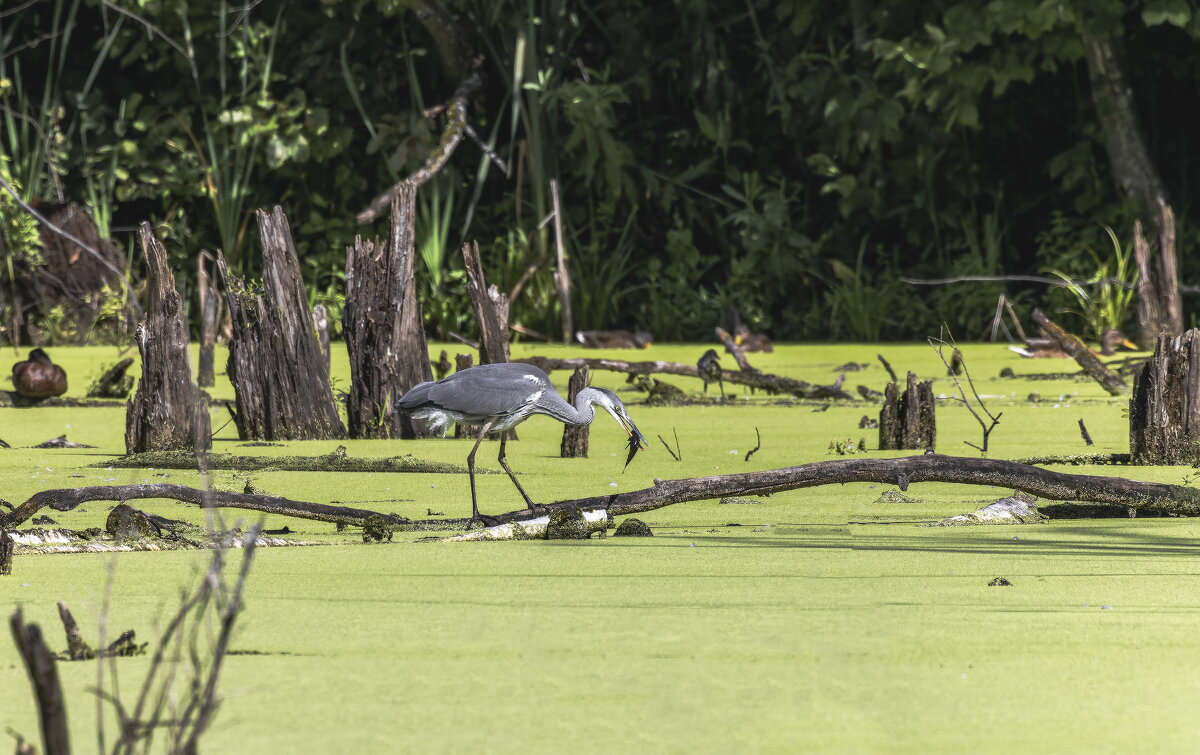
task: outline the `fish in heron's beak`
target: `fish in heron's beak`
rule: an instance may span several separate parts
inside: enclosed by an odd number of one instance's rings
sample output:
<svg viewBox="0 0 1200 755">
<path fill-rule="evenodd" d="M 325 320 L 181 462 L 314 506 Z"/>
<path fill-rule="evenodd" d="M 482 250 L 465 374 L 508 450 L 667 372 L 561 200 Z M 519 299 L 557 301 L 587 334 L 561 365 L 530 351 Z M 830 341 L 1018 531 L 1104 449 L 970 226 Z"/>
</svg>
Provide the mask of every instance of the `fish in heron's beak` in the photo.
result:
<svg viewBox="0 0 1200 755">
<path fill-rule="evenodd" d="M 646 448 L 647 444 L 645 439 L 636 426 L 627 416 L 623 416 L 615 411 L 610 410 L 610 414 L 615 418 L 629 436 L 628 449 L 628 453 L 625 464 L 625 469 L 640 449 Z"/>
<path fill-rule="evenodd" d="M 623 471 L 633 459 L 639 450 L 644 449 L 647 445 L 644 437 L 631 420 L 626 417 L 620 418 L 622 425 L 626 430 L 629 435 L 628 449 L 628 453 Z"/>
</svg>

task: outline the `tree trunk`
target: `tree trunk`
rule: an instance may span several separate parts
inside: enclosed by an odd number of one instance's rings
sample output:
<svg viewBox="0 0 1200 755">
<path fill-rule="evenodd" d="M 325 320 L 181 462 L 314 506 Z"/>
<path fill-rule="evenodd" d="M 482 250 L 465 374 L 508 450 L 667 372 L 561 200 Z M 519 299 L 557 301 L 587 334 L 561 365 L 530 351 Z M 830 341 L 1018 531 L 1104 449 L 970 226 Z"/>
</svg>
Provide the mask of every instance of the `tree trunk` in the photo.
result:
<svg viewBox="0 0 1200 755">
<path fill-rule="evenodd" d="M 509 298 L 494 285 L 489 286 L 482 265 L 477 243 L 467 243 L 462 250 L 467 276 L 467 290 L 479 324 L 480 332 L 480 364 L 509 362 L 508 322 L 509 308 Z"/>
<path fill-rule="evenodd" d="M 220 301 L 215 283 L 215 275 L 212 266 L 214 261 L 210 253 L 203 251 L 198 257 L 197 285 L 199 296 L 199 313 L 200 325 L 199 358 L 197 382 L 200 387 L 209 387 L 215 384 L 214 363 L 214 351 L 218 325 L 218 313 Z"/>
<path fill-rule="evenodd" d="M 456 423 L 454 434 L 454 438 L 477 438 L 479 433 L 478 426 L 467 424 L 469 423 Z M 468 369 L 473 366 L 473 357 L 469 354 L 456 354 L 455 361 L 457 371 Z"/>
<path fill-rule="evenodd" d="M 311 315 L 327 373 L 331 375 L 331 340 L 329 316 L 327 308 L 322 304 L 317 304 L 312 308 Z"/>
<path fill-rule="evenodd" d="M 1174 215 L 1167 201 L 1162 181 L 1147 149 L 1118 42 L 1109 36 L 1096 36 L 1084 30 L 1082 38 L 1091 81 L 1092 98 L 1105 135 L 1106 147 L 1116 181 L 1123 195 L 1136 201 L 1145 215 L 1154 218 L 1159 245 L 1159 257 L 1152 262 L 1148 246 L 1142 237 L 1140 247 L 1136 241 L 1141 229 L 1135 226 L 1135 257 L 1140 275 L 1137 288 L 1139 331 L 1144 346 L 1152 343 L 1160 334 L 1177 335 L 1183 331 L 1183 323 L 1178 291 Z"/>
<path fill-rule="evenodd" d="M 563 343 L 572 343 L 574 339 L 574 330 L 571 297 L 571 280 L 566 261 L 566 254 L 563 230 L 563 221 L 560 197 L 556 178 L 549 181 L 553 207 L 556 256 L 556 268 L 553 276 L 560 302 L 563 339 Z"/>
<path fill-rule="evenodd" d="M 560 450 L 561 458 L 584 458 L 588 457 L 589 425 L 565 425 Z M 569 382 L 567 401 L 573 405 L 579 392 L 587 386 L 589 370 L 585 365 L 576 368 Z"/>
<path fill-rule="evenodd" d="M 345 438 L 310 314 L 288 222 L 281 208 L 275 207 L 272 213 L 256 212 L 263 249 L 263 288 L 254 292 L 228 271 L 223 255 L 217 257 L 234 325 L 230 343 L 227 372 L 236 392 L 235 422 L 241 439 L 278 440 Z"/>
<path fill-rule="evenodd" d="M 1032 318 L 1046 336 L 1057 342 L 1064 352 L 1074 358 L 1083 370 L 1103 387 L 1110 395 L 1122 395 L 1128 392 L 1128 386 L 1122 378 L 1104 365 L 1079 337 L 1067 332 L 1044 315 L 1040 309 L 1035 308 L 1032 313 Z"/>
<path fill-rule="evenodd" d="M 351 438 L 426 437 L 430 435 L 424 422 L 396 414 L 392 411 L 395 401 L 416 385 L 433 378 L 414 278 L 415 244 L 416 188 L 403 183 L 391 200 L 391 226 L 387 243 L 356 238 L 354 246 L 347 248 L 346 305 L 343 315 L 343 331 L 349 356 L 352 376 L 348 405 L 348 422 Z"/>
<path fill-rule="evenodd" d="M 907 387 L 903 394 L 899 396 L 896 382 L 890 382 L 885 389 L 883 405 L 880 412 L 879 429 L 879 449 L 884 450 L 907 449 L 934 449 L 936 441 L 936 423 L 932 381 L 918 382 L 916 375 L 910 371 L 907 375 Z"/>
<path fill-rule="evenodd" d="M 166 252 L 147 223 L 142 223 L 138 231 L 138 238 L 147 262 L 147 278 L 149 293 L 145 318 L 137 326 L 137 340 L 142 362 L 142 374 L 135 397 L 127 405 L 126 430 L 126 450 L 128 454 L 183 449 L 205 450 L 211 446 L 211 428 L 206 396 L 193 384 L 188 358 L 188 329 L 183 313 L 182 299 L 175 287 L 175 281 L 167 262 Z"/>
<path fill-rule="evenodd" d="M 1193 328 L 1177 338 L 1158 337 L 1154 354 L 1135 376 L 1129 411 L 1131 455 L 1135 464 L 1195 464 L 1200 462 L 1200 331 Z"/>
</svg>

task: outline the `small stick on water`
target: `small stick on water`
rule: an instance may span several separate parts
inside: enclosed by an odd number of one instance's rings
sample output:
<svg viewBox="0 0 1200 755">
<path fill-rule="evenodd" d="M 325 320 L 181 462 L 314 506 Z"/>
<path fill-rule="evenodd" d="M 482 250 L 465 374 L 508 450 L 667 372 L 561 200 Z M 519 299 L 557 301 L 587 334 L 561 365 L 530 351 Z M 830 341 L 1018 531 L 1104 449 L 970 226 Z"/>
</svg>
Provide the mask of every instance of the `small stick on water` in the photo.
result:
<svg viewBox="0 0 1200 755">
<path fill-rule="evenodd" d="M 1079 418 L 1078 423 L 1082 438 L 1085 442 L 1087 446 L 1093 446 L 1094 443 L 1086 427 L 1082 418 Z"/>
<path fill-rule="evenodd" d="M 758 428 L 756 426 L 756 445 L 753 449 L 749 450 L 745 456 L 744 461 L 748 462 L 751 456 L 761 448 L 761 436 Z"/>
<path fill-rule="evenodd" d="M 663 439 L 661 435 L 658 435 L 659 440 L 660 440 L 668 452 L 677 462 L 681 460 L 674 450 L 673 451 L 668 443 Z"/>
<path fill-rule="evenodd" d="M 676 445 L 676 451 L 677 459 L 681 461 L 682 455 L 681 448 L 680 446 L 676 429 L 673 426 L 672 430 Z"/>
</svg>

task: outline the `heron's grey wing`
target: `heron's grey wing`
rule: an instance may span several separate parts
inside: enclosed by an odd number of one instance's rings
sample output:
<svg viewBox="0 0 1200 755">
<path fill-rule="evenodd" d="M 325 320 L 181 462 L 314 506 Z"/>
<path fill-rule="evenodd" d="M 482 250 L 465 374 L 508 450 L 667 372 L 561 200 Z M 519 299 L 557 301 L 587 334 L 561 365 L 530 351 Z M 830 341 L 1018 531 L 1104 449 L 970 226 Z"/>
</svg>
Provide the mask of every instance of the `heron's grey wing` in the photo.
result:
<svg viewBox="0 0 1200 755">
<path fill-rule="evenodd" d="M 418 384 L 405 393 L 395 404 L 395 410 L 403 412 L 407 412 L 412 411 L 428 403 L 428 392 L 429 388 L 436 384 L 432 381 L 427 381 Z"/>
<path fill-rule="evenodd" d="M 547 392 L 555 392 L 544 372 L 530 365 L 520 364 L 490 364 L 464 370 L 433 384 L 427 391 L 425 403 L 468 415 L 483 417 L 504 415 L 516 411 Z"/>
</svg>

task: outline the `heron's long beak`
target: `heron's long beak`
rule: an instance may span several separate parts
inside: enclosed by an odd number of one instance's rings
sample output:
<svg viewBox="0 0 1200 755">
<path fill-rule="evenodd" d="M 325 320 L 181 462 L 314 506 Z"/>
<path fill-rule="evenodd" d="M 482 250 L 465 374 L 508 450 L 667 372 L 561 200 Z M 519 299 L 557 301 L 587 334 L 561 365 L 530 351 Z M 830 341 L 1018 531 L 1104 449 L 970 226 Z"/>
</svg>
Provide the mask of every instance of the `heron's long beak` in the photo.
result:
<svg viewBox="0 0 1200 755">
<path fill-rule="evenodd" d="M 635 439 L 638 446 L 643 449 L 648 446 L 645 439 L 631 419 L 619 415 L 615 412 L 610 410 L 610 413 L 626 432 L 628 436 Z"/>
</svg>

